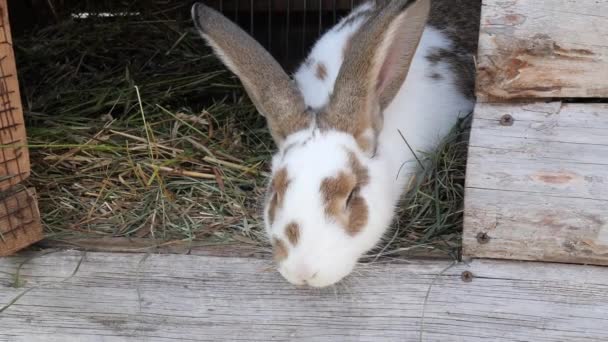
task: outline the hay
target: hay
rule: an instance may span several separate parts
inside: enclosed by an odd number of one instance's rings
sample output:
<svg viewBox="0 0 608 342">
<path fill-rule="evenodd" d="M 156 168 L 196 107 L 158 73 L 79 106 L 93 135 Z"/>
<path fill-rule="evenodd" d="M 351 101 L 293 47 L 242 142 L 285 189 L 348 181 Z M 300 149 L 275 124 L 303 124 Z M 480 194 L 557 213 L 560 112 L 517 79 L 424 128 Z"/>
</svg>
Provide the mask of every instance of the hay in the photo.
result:
<svg viewBox="0 0 608 342">
<path fill-rule="evenodd" d="M 149 17 L 129 17 L 116 19 L 98 18 L 63 22 L 16 39 L 16 52 L 24 100 L 33 170 L 30 182 L 38 189 L 41 210 L 47 236 L 56 239 L 96 237 L 147 237 L 164 240 L 204 240 L 212 242 L 235 240 L 256 244 L 266 243 L 261 224 L 260 205 L 273 146 L 264 122 L 246 98 L 238 82 L 204 47 L 199 37 L 190 30 L 190 23 Z M 434 161 L 400 211 L 400 220 L 381 254 L 392 254 L 414 245 L 448 248 L 457 248 L 462 221 L 462 203 L 466 140 L 462 137 L 465 127 L 457 127 L 439 153 L 429 157 Z"/>
</svg>

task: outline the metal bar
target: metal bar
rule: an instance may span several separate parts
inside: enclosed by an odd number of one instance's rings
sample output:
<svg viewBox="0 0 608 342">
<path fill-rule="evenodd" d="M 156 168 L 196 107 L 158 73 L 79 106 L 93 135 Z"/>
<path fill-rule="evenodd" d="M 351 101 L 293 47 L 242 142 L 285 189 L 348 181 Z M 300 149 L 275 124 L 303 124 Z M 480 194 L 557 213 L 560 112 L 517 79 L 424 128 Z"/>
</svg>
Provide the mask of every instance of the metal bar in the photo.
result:
<svg viewBox="0 0 608 342">
<path fill-rule="evenodd" d="M 273 32 L 272 28 L 272 24 L 273 4 L 273 0 L 268 0 L 268 50 L 272 52 L 272 32 Z"/>
<path fill-rule="evenodd" d="M 305 49 L 306 43 L 307 23 L 307 11 L 308 9 L 307 4 L 307 0 L 303 0 L 303 15 L 302 34 L 301 49 L 301 53 L 302 57 L 306 53 Z"/>
<path fill-rule="evenodd" d="M 318 34 L 320 37 L 323 28 L 322 25 L 323 18 L 322 20 L 323 12 L 323 5 L 322 1 L 324 0 L 319 0 L 319 20 L 318 25 L 319 23 L 318 30 Z"/>
<path fill-rule="evenodd" d="M 250 0 L 250 35 L 252 35 L 253 37 L 254 31 L 254 0 Z"/>
<path fill-rule="evenodd" d="M 333 24 L 335 25 L 337 21 L 337 0 L 333 0 Z"/>
<path fill-rule="evenodd" d="M 239 10 L 239 6 L 240 2 L 239 0 L 235 0 L 234 15 L 234 21 L 238 23 L 239 22 L 238 18 Z"/>
<path fill-rule="evenodd" d="M 289 52 L 290 32 L 291 22 L 290 24 L 291 8 L 291 0 L 287 0 L 287 5 L 286 26 L 286 33 L 285 37 L 286 47 L 286 51 L 285 55 L 286 61 L 289 61 L 289 56 L 290 56 Z"/>
</svg>

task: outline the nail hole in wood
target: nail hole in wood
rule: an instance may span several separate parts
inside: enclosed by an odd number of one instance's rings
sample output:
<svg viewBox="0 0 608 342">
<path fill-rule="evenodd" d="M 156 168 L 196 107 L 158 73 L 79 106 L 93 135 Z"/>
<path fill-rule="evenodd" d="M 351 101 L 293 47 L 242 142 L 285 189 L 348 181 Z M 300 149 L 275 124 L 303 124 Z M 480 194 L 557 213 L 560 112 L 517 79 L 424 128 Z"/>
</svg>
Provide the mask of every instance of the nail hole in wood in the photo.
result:
<svg viewBox="0 0 608 342">
<path fill-rule="evenodd" d="M 509 114 L 506 114 L 502 116 L 500 120 L 500 124 L 503 126 L 512 126 L 514 122 L 514 118 Z"/>
<path fill-rule="evenodd" d="M 486 244 L 490 241 L 491 237 L 486 234 L 488 233 L 484 233 L 482 232 L 478 234 L 476 238 L 477 238 L 478 243 L 482 244 Z"/>
<path fill-rule="evenodd" d="M 464 271 L 463 273 L 462 271 L 461 277 L 462 281 L 468 283 L 473 281 L 474 275 L 469 271 Z"/>
</svg>

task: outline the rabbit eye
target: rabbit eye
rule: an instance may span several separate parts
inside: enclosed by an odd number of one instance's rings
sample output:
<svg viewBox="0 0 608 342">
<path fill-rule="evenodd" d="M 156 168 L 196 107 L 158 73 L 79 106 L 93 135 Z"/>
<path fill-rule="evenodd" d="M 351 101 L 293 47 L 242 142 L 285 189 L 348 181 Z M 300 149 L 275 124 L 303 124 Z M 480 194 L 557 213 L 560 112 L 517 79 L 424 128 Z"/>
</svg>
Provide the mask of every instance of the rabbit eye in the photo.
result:
<svg viewBox="0 0 608 342">
<path fill-rule="evenodd" d="M 347 199 L 346 203 L 346 207 L 349 208 L 351 205 L 354 198 L 357 194 L 359 192 L 359 188 L 358 186 L 354 188 L 353 189 L 350 193 Z"/>
</svg>

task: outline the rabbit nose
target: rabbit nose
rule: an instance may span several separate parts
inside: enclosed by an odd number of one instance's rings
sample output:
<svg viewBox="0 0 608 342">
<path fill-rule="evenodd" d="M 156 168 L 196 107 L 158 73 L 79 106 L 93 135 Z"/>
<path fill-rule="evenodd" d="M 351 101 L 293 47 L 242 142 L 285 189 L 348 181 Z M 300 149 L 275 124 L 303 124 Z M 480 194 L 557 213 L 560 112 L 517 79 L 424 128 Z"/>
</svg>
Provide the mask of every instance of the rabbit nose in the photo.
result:
<svg viewBox="0 0 608 342">
<path fill-rule="evenodd" d="M 302 265 L 298 265 L 298 266 L 295 270 L 295 275 L 297 279 L 303 281 L 301 282 L 307 283 L 316 277 L 319 271 L 315 269 L 308 265 L 304 264 Z"/>
</svg>

